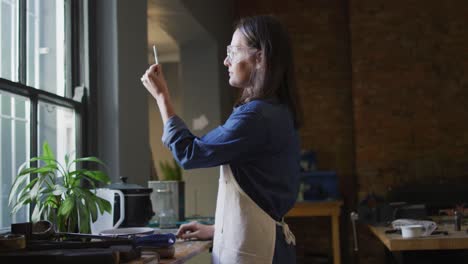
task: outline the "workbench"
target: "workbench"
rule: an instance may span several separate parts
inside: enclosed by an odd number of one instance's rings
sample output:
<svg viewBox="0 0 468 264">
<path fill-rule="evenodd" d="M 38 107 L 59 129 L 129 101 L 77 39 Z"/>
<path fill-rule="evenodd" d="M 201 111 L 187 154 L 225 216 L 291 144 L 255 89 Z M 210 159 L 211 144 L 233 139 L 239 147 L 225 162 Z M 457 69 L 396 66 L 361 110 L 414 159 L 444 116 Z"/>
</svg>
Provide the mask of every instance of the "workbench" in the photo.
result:
<svg viewBox="0 0 468 264">
<path fill-rule="evenodd" d="M 332 235 L 333 263 L 340 264 L 341 260 L 340 241 L 339 220 L 341 212 L 341 206 L 343 205 L 343 201 L 337 200 L 333 200 L 331 201 L 311 201 L 297 202 L 293 208 L 287 213 L 286 217 L 308 217 L 323 216 L 327 216 L 331 217 Z"/>
</svg>

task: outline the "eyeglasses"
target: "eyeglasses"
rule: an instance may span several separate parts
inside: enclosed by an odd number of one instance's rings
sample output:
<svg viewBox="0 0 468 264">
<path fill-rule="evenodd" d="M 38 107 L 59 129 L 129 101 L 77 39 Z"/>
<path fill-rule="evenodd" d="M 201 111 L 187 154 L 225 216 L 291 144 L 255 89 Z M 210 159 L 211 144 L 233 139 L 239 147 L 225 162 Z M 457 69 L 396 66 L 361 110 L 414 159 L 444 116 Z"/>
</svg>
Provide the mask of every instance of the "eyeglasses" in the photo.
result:
<svg viewBox="0 0 468 264">
<path fill-rule="evenodd" d="M 228 45 L 227 48 L 227 57 L 226 59 L 231 63 L 236 63 L 248 56 L 254 53 L 258 49 L 244 46 L 238 46 Z"/>
</svg>

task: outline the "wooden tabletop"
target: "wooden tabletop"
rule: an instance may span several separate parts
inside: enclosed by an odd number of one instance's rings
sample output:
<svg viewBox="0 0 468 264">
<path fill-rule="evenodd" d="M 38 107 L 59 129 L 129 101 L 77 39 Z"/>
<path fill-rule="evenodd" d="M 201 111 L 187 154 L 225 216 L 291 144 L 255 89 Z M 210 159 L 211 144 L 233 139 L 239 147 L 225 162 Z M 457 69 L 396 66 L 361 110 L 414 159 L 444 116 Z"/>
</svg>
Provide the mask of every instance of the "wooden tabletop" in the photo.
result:
<svg viewBox="0 0 468 264">
<path fill-rule="evenodd" d="M 376 227 L 369 224 L 369 227 L 373 234 L 391 251 L 430 250 L 440 250 L 463 249 L 468 249 L 468 234 L 466 230 L 468 226 L 462 226 L 462 231 L 454 231 L 453 228 L 447 227 L 439 227 L 437 231 L 447 231 L 448 235 L 441 234 L 433 235 L 427 237 L 411 238 L 402 238 L 401 234 L 394 233 L 392 234 L 386 234 L 385 231 L 391 229 L 388 227 Z"/>
<path fill-rule="evenodd" d="M 184 263 L 190 259 L 203 252 L 208 250 L 212 245 L 212 241 L 197 241 L 193 240 L 189 241 L 177 240 L 175 244 L 175 253 L 173 258 L 160 258 L 158 254 L 146 251 L 142 252 L 141 258 L 132 261 L 124 264 L 177 264 Z"/>
<path fill-rule="evenodd" d="M 339 216 L 341 211 L 341 206 L 343 205 L 343 201 L 339 200 L 334 200 L 330 201 L 309 201 L 297 202 L 291 210 L 287 213 L 286 217 L 297 217 L 318 216 Z"/>
<path fill-rule="evenodd" d="M 208 251 L 212 246 L 212 240 L 206 241 L 189 241 L 177 240 L 175 247 L 175 254 L 174 258 L 168 259 L 161 259 L 159 263 L 164 264 L 177 264 L 184 263 L 188 260 L 205 251 Z"/>
</svg>

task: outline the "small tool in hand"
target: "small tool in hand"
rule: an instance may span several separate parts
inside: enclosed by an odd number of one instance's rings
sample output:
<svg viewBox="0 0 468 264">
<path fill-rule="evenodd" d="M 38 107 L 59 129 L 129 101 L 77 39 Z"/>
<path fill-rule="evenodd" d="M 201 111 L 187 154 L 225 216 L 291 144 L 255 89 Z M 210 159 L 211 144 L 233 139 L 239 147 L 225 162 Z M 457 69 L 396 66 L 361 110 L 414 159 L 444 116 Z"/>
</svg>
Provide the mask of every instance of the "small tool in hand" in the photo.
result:
<svg viewBox="0 0 468 264">
<path fill-rule="evenodd" d="M 155 45 L 153 45 L 153 50 L 154 54 L 155 64 L 160 64 L 158 62 L 157 51 Z"/>
</svg>

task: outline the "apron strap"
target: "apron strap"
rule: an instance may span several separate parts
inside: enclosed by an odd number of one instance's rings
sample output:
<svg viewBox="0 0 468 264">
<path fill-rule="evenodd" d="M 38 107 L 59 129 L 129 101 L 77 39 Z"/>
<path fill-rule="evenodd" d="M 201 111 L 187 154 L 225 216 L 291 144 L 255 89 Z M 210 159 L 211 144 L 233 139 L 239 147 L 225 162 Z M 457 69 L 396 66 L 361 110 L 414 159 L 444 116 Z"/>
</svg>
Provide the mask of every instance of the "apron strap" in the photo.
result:
<svg viewBox="0 0 468 264">
<path fill-rule="evenodd" d="M 285 236 L 285 241 L 286 239 L 287 244 L 293 244 L 295 247 L 296 243 L 296 240 L 294 235 L 290 229 L 289 228 L 288 224 L 284 221 L 284 216 L 281 220 L 281 222 L 276 222 L 276 224 L 282 227 L 284 236 Z"/>
</svg>

